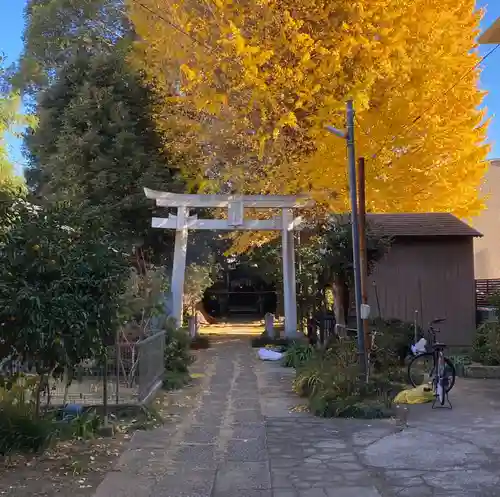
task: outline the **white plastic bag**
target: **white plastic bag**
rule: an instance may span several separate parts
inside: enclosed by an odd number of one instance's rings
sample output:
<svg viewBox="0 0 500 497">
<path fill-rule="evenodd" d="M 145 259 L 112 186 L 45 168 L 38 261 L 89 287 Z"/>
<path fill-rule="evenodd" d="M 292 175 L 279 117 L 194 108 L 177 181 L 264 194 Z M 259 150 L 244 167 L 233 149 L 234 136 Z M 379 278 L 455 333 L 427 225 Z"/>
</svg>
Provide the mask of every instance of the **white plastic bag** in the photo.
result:
<svg viewBox="0 0 500 497">
<path fill-rule="evenodd" d="M 411 346 L 412 353 L 415 355 L 418 355 L 426 352 L 427 348 L 426 350 L 427 341 L 425 338 L 421 338 L 416 344 Z"/>
<path fill-rule="evenodd" d="M 283 353 L 278 352 L 268 349 L 264 348 L 260 348 L 258 351 L 258 355 L 261 360 L 268 361 L 278 361 L 282 359 L 283 357 Z"/>
</svg>

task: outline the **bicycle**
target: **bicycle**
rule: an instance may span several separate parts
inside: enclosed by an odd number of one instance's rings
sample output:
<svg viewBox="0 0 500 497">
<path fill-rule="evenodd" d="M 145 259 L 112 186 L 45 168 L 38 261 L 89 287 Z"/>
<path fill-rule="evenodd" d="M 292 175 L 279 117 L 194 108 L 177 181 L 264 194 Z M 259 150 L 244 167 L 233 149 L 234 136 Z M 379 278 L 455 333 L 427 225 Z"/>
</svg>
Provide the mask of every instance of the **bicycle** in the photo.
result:
<svg viewBox="0 0 500 497">
<path fill-rule="evenodd" d="M 408 364 L 408 378 L 413 387 L 424 384 L 415 379 L 419 371 L 429 371 L 428 376 L 436 397 L 442 407 L 447 399 L 448 392 L 453 388 L 456 378 L 456 372 L 455 367 L 451 360 L 443 355 L 446 345 L 437 341 L 436 334 L 440 331 L 433 326 L 446 320 L 441 318 L 435 319 L 429 323 L 428 332 L 429 339 L 425 352 L 415 355 Z M 427 365 L 428 360 L 431 364 Z"/>
</svg>

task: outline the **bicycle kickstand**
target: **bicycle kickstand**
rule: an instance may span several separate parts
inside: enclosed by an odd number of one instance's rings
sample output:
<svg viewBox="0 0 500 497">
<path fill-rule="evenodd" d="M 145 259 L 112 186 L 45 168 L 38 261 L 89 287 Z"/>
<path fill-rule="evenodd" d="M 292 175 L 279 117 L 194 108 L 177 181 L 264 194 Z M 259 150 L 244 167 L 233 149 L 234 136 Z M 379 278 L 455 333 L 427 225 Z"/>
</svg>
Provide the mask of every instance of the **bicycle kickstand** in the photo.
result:
<svg viewBox="0 0 500 497">
<path fill-rule="evenodd" d="M 438 398 L 436 395 L 432 404 L 432 409 L 451 409 L 453 408 L 451 402 L 450 402 L 448 393 L 446 391 L 445 396 L 445 400 L 447 403 L 447 405 L 441 405 L 436 402 L 438 402 Z"/>
</svg>

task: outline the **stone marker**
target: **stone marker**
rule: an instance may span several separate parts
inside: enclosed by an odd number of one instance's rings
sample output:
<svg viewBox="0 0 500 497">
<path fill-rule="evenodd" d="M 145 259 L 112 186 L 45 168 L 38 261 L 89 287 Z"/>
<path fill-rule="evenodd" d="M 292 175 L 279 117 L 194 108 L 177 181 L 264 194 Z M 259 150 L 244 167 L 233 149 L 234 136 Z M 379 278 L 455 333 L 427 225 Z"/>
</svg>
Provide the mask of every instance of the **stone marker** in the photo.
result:
<svg viewBox="0 0 500 497">
<path fill-rule="evenodd" d="M 265 316 L 265 332 L 269 338 L 274 338 L 274 321 L 275 317 L 274 314 L 270 313 L 266 313 Z"/>
<path fill-rule="evenodd" d="M 195 339 L 198 333 L 198 324 L 196 315 L 188 318 L 188 323 L 190 338 Z"/>
</svg>

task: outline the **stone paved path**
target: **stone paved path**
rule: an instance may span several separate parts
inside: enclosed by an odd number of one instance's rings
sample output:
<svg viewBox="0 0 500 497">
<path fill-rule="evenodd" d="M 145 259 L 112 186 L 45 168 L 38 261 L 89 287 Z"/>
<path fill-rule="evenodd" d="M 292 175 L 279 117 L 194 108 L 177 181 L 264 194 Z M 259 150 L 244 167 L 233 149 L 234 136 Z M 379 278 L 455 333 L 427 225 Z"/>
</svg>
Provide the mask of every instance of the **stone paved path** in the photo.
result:
<svg viewBox="0 0 500 497">
<path fill-rule="evenodd" d="M 165 426 L 152 432 L 137 433 L 113 472 L 109 473 L 94 497 L 447 497 L 484 497 L 500 495 L 500 404 L 491 402 L 482 409 L 471 410 L 471 404 L 480 404 L 480 397 L 471 383 L 457 384 L 457 395 L 467 399 L 452 411 L 431 411 L 430 404 L 410 413 L 409 426 L 403 429 L 392 421 L 325 420 L 312 417 L 309 413 L 291 411 L 300 401 L 291 392 L 291 372 L 277 365 L 258 361 L 247 339 L 225 340 L 200 354 L 196 369 L 206 375 L 186 393 L 171 396 L 177 401 L 172 407 L 176 414 Z"/>
</svg>

